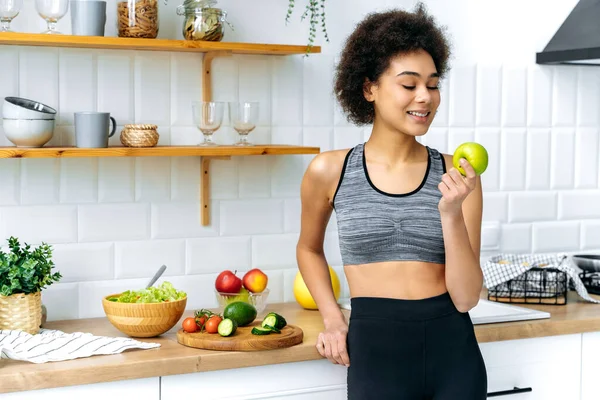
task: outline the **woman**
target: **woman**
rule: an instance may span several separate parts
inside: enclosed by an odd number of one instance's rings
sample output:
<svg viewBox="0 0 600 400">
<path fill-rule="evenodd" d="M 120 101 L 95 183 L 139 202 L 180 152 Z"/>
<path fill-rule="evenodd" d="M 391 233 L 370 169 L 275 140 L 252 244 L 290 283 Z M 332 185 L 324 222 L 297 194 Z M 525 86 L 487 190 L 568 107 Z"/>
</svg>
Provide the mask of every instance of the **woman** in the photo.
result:
<svg viewBox="0 0 600 400">
<path fill-rule="evenodd" d="M 325 152 L 314 158 L 307 169 L 301 185 L 302 215 L 297 255 L 300 271 L 322 315 L 324 328 L 316 343 L 319 353 L 334 363 L 348 366 L 348 399 L 477 400 L 486 398 L 487 374 L 468 313 L 478 302 L 483 279 L 479 263 L 482 208 L 482 195 L 480 179 L 466 160 L 460 160 L 467 176 L 462 176 L 452 165 L 452 157 L 420 144 L 415 138 L 426 133 L 440 104 L 439 81 L 447 71 L 450 49 L 442 31 L 419 3 L 414 13 L 395 11 L 372 14 L 359 24 L 346 42 L 336 74 L 335 91 L 339 102 L 351 121 L 358 125 L 373 124 L 370 140 L 351 149 Z M 323 250 L 325 230 L 333 209 L 336 213 L 342 258 L 351 296 L 351 316 L 348 324 L 336 303 Z"/>
</svg>

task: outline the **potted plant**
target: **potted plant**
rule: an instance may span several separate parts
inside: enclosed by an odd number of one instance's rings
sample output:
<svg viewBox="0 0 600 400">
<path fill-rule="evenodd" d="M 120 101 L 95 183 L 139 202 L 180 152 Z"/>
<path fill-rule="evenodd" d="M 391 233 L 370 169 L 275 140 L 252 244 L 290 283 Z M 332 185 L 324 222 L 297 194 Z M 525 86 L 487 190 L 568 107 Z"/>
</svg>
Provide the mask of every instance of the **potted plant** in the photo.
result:
<svg viewBox="0 0 600 400">
<path fill-rule="evenodd" d="M 21 330 L 33 334 L 38 333 L 42 320 L 41 290 L 62 278 L 60 272 L 52 272 L 54 265 L 52 258 L 52 247 L 44 242 L 39 246 L 32 250 L 30 245 L 26 243 L 23 248 L 16 237 L 9 237 L 8 242 L 8 249 L 6 253 L 0 249 L 0 330 L 8 329 Z"/>
<path fill-rule="evenodd" d="M 309 37 L 307 50 L 306 54 L 310 53 L 311 49 L 314 44 L 315 36 L 316 38 L 317 26 L 320 24 L 325 40 L 329 42 L 328 34 L 326 29 L 325 0 L 307 0 L 308 2 L 302 15 L 300 16 L 302 21 L 308 17 L 309 21 Z M 290 18 L 295 7 L 295 0 L 289 0 L 288 9 L 286 16 L 286 23 L 290 23 Z"/>
</svg>

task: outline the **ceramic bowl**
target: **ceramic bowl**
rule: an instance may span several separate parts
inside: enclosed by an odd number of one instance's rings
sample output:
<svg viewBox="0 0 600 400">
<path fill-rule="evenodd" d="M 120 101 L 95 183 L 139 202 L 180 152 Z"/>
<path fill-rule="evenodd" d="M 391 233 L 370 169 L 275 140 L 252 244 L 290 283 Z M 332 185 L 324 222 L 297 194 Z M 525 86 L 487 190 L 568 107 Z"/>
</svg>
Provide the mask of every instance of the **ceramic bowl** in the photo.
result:
<svg viewBox="0 0 600 400">
<path fill-rule="evenodd" d="M 10 141 L 18 147 L 41 147 L 52 139 L 55 126 L 55 120 L 39 119 L 5 119 L 3 121 L 3 127 L 5 135 Z"/>
<path fill-rule="evenodd" d="M 3 118 L 14 119 L 41 119 L 52 120 L 56 119 L 57 111 L 53 108 L 39 102 L 32 100 L 16 97 L 5 97 L 3 104 Z"/>
<path fill-rule="evenodd" d="M 176 325 L 184 313 L 187 302 L 187 297 L 176 301 L 156 303 L 123 303 L 110 301 L 109 299 L 120 295 L 118 294 L 112 294 L 102 299 L 103 308 L 108 319 L 115 328 L 131 337 L 154 337 L 162 334 L 168 331 Z"/>
</svg>

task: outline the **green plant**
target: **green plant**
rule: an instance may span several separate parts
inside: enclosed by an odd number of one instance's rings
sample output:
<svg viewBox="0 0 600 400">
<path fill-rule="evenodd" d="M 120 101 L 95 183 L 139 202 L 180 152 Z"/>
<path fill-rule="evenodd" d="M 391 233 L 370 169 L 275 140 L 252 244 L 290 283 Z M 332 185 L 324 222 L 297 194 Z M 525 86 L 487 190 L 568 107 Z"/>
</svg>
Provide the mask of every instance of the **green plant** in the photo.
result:
<svg viewBox="0 0 600 400">
<path fill-rule="evenodd" d="M 314 44 L 314 41 L 316 37 L 318 23 L 320 23 L 321 29 L 324 35 L 325 40 L 329 43 L 329 39 L 326 27 L 325 0 L 307 0 L 308 2 L 301 17 L 301 22 L 309 16 L 309 37 L 307 50 L 306 54 L 308 55 Z M 288 9 L 286 16 L 286 23 L 290 23 L 290 18 L 293 12 L 295 5 L 295 0 L 289 0 Z"/>
<path fill-rule="evenodd" d="M 51 273 L 54 266 L 52 259 L 52 249 L 50 245 L 43 243 L 32 251 L 30 245 L 26 243 L 23 248 L 17 238 L 11 237 L 8 240 L 9 251 L 6 253 L 0 249 L 0 295 L 9 296 L 18 293 L 30 294 L 35 293 L 56 282 L 62 278 L 60 272 Z"/>
</svg>

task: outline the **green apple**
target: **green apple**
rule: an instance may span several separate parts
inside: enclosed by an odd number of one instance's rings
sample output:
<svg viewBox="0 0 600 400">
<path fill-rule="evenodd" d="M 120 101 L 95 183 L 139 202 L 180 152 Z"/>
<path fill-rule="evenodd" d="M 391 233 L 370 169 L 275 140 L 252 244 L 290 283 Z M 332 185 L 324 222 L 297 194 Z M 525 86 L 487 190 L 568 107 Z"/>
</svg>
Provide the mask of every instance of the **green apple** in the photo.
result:
<svg viewBox="0 0 600 400">
<path fill-rule="evenodd" d="M 460 145 L 455 151 L 453 157 L 453 165 L 464 177 L 467 174 L 461 166 L 459 162 L 461 158 L 465 158 L 473 167 L 477 175 L 481 175 L 487 168 L 488 164 L 488 154 L 485 148 L 480 144 L 473 142 L 467 142 Z"/>
</svg>

